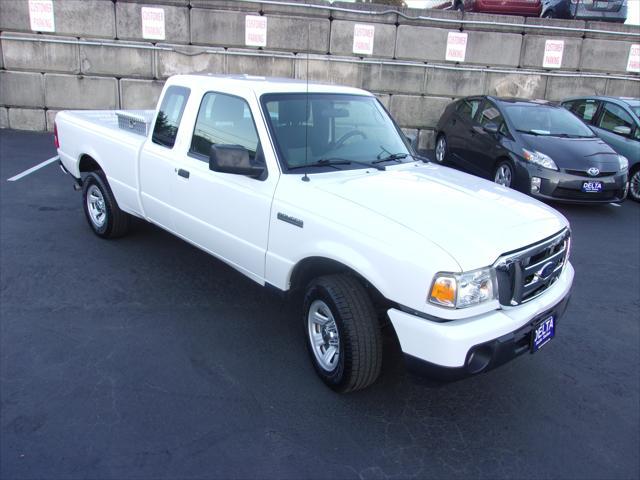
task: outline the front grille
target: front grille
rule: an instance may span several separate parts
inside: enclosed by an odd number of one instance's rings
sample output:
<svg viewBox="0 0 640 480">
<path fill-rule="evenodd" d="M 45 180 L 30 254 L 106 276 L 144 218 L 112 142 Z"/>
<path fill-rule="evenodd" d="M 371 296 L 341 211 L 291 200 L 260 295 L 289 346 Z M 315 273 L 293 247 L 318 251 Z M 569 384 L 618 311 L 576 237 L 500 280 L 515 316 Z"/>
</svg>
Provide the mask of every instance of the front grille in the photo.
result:
<svg viewBox="0 0 640 480">
<path fill-rule="evenodd" d="M 570 231 L 566 229 L 561 232 L 549 238 L 531 246 L 511 253 L 506 254 L 499 258 L 495 265 L 498 279 L 499 300 L 502 305 L 513 306 L 528 302 L 540 295 L 546 290 L 557 280 L 565 266 L 570 247 Z"/>
<path fill-rule="evenodd" d="M 585 179 L 598 178 L 610 176 L 616 175 L 614 174 L 618 173 L 614 171 L 612 172 L 599 172 L 598 175 L 594 176 L 589 175 L 586 170 L 568 170 L 568 169 L 564 172 L 577 176 L 584 177 Z"/>
</svg>

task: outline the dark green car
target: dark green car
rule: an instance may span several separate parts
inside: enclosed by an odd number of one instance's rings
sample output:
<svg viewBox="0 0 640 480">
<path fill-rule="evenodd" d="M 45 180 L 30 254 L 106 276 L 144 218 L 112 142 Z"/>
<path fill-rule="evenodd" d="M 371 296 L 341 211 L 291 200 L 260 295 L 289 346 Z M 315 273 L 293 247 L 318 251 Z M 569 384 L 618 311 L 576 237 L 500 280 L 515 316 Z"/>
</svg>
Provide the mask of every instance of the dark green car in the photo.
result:
<svg viewBox="0 0 640 480">
<path fill-rule="evenodd" d="M 640 99 L 623 97 L 595 96 L 570 98 L 560 103 L 585 122 L 596 134 L 613 148 L 617 153 L 626 157 L 629 162 L 629 197 L 636 201 L 640 202 Z"/>
</svg>

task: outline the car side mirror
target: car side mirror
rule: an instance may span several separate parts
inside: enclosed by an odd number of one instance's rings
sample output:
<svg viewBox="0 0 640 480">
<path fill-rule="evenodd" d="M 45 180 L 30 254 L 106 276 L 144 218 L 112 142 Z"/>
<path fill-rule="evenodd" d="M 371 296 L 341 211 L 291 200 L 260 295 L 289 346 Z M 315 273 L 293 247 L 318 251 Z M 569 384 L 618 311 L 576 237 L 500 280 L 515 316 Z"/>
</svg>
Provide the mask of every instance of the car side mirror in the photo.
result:
<svg viewBox="0 0 640 480">
<path fill-rule="evenodd" d="M 418 137 L 416 133 L 416 135 L 410 134 L 412 135 L 408 135 L 403 131 L 402 130 L 402 135 L 415 151 L 417 151 L 418 147 Z"/>
<path fill-rule="evenodd" d="M 243 175 L 253 178 L 259 178 L 265 173 L 265 167 L 253 165 L 251 163 L 249 152 L 246 148 L 240 145 L 215 145 L 211 145 L 209 160 L 209 169 L 216 172 Z"/>
<path fill-rule="evenodd" d="M 628 136 L 631 132 L 631 128 L 627 126 L 617 126 L 613 128 L 613 132 L 617 134 Z"/>
<path fill-rule="evenodd" d="M 493 134 L 497 134 L 499 130 L 499 128 L 497 124 L 493 123 L 488 123 L 484 125 L 483 128 L 486 132 Z"/>
</svg>

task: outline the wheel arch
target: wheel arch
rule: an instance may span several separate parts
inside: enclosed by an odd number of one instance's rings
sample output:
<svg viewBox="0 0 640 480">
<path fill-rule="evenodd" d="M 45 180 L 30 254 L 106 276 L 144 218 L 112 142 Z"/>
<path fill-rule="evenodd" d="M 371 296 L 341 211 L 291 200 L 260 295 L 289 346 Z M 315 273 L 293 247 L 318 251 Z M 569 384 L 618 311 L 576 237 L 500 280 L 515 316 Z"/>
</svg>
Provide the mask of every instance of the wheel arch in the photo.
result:
<svg viewBox="0 0 640 480">
<path fill-rule="evenodd" d="M 85 173 L 99 171 L 103 171 L 102 167 L 95 159 L 92 155 L 86 153 L 82 153 L 79 158 L 78 168 L 80 173 Z"/>
</svg>

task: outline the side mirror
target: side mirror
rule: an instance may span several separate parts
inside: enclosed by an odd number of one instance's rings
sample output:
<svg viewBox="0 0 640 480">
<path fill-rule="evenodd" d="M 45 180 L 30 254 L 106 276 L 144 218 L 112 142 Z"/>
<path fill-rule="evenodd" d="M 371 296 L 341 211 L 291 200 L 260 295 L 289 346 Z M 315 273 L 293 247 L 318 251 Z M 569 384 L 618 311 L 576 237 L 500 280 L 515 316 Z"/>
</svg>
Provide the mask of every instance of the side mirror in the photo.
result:
<svg viewBox="0 0 640 480">
<path fill-rule="evenodd" d="M 483 128 L 486 132 L 493 134 L 497 134 L 499 130 L 499 128 L 497 124 L 493 123 L 488 123 L 484 125 Z"/>
<path fill-rule="evenodd" d="M 402 131 L 402 134 L 407 141 L 408 141 L 415 151 L 417 151 L 418 147 L 418 138 L 417 134 L 411 134 L 409 135 Z"/>
<path fill-rule="evenodd" d="M 245 147 L 238 145 L 215 145 L 211 145 L 209 160 L 209 169 L 216 172 L 243 175 L 255 178 L 261 177 L 265 171 L 265 167 L 261 166 L 252 165 L 250 159 L 249 152 Z"/>
<path fill-rule="evenodd" d="M 627 136 L 631 134 L 631 128 L 627 126 L 617 126 L 613 128 L 613 133 L 614 133 Z"/>
</svg>

